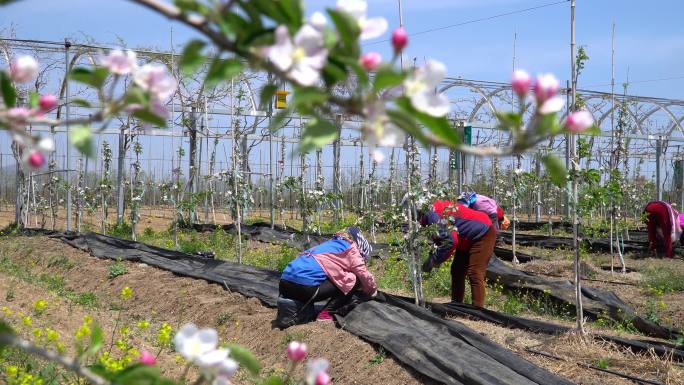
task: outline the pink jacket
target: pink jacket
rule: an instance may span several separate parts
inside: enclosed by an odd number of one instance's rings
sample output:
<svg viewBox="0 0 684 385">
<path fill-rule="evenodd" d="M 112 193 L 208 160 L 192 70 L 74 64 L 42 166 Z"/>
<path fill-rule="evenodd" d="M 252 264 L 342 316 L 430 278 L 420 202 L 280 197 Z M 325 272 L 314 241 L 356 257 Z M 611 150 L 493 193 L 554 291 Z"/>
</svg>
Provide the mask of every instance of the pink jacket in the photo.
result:
<svg viewBox="0 0 684 385">
<path fill-rule="evenodd" d="M 346 295 L 355 287 L 357 277 L 360 281 L 361 290 L 368 295 L 373 295 L 377 290 L 377 286 L 373 276 L 367 269 L 363 259 L 355 243 L 349 240 L 345 239 L 345 241 L 349 242 L 351 246 L 340 252 L 319 252 L 312 255 L 320 265 L 330 280 Z"/>
</svg>

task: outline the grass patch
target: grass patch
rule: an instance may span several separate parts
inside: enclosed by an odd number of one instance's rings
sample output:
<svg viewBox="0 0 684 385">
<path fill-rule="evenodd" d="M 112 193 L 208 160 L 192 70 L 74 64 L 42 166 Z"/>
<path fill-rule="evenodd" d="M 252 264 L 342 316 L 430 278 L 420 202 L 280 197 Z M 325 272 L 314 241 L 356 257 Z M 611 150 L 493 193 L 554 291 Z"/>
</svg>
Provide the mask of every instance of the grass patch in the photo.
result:
<svg viewBox="0 0 684 385">
<path fill-rule="evenodd" d="M 643 270 L 644 282 L 644 287 L 649 290 L 664 293 L 684 291 L 684 269 L 670 266 L 659 266 L 650 266 Z"/>
<path fill-rule="evenodd" d="M 49 259 L 47 265 L 48 268 L 54 268 L 52 267 L 60 268 L 66 270 L 70 270 L 75 267 L 75 263 L 71 262 L 68 257 L 64 255 L 59 255 L 61 256 L 54 256 Z"/>
<path fill-rule="evenodd" d="M 217 318 L 217 325 L 220 326 L 232 321 L 234 318 L 232 314 L 226 311 L 226 312 L 221 313 Z"/>
<path fill-rule="evenodd" d="M 96 294 L 91 292 L 84 292 L 76 295 L 74 301 L 77 304 L 89 309 L 93 309 L 97 308 L 98 304 L 98 300 Z"/>
<path fill-rule="evenodd" d="M 126 264 L 119 258 L 118 260 L 113 263 L 112 264 L 109 269 L 108 276 L 109 279 L 112 279 L 122 275 L 124 275 L 129 272 L 128 271 Z"/>
<path fill-rule="evenodd" d="M 304 332 L 298 331 L 291 331 L 293 332 L 288 332 L 282 337 L 280 343 L 278 344 L 282 347 L 286 346 L 291 342 L 295 341 L 300 342 L 304 342 L 306 338 L 306 334 Z"/>
</svg>

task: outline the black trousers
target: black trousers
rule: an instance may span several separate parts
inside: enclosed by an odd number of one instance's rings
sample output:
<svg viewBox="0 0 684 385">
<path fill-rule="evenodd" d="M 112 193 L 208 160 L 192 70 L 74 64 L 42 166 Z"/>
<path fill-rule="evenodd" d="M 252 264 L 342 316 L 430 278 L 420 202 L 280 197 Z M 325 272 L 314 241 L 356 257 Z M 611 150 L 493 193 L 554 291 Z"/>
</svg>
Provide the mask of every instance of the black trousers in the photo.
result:
<svg viewBox="0 0 684 385">
<path fill-rule="evenodd" d="M 304 303 L 311 301 L 311 303 L 329 300 L 326 308 L 329 312 L 333 312 L 346 304 L 356 290 L 356 286 L 347 296 L 328 279 L 317 286 L 313 286 L 303 285 L 284 280 L 280 280 L 279 287 L 279 291 L 281 296 L 295 300 Z M 358 287 L 358 279 L 357 284 Z"/>
</svg>

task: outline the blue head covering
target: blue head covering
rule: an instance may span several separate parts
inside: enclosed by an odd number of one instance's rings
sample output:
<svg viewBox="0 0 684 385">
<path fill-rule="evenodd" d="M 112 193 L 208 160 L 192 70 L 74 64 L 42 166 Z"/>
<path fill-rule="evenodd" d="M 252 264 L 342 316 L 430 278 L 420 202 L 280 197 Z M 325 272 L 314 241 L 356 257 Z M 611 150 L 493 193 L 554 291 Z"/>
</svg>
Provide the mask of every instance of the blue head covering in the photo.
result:
<svg viewBox="0 0 684 385">
<path fill-rule="evenodd" d="M 367 264 L 370 257 L 370 253 L 372 252 L 372 248 L 368 241 L 364 238 L 359 228 L 352 226 L 347 229 L 347 231 L 352 237 L 354 241 L 357 245 L 360 253 Z"/>
<path fill-rule="evenodd" d="M 458 199 L 458 202 L 463 204 L 468 207 L 472 206 L 476 201 L 477 199 L 477 195 L 476 193 L 471 191 L 472 192 L 463 192 Z"/>
</svg>

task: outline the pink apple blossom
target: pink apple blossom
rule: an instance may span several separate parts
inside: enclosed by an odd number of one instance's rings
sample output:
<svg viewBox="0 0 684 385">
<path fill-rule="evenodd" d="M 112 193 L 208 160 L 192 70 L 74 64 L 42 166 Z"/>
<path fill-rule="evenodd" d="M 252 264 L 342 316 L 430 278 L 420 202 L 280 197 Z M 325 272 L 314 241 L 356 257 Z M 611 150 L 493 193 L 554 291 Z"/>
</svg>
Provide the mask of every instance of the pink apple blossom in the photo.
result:
<svg viewBox="0 0 684 385">
<path fill-rule="evenodd" d="M 134 71 L 137 67 L 137 58 L 135 52 L 130 50 L 124 51 L 118 49 L 110 51 L 108 55 L 101 60 L 101 64 L 109 69 L 111 73 L 118 75 L 126 75 Z"/>
<path fill-rule="evenodd" d="M 49 94 L 44 94 L 46 95 L 42 95 L 39 99 L 39 106 L 41 111 L 46 112 L 47 112 L 57 107 L 58 103 L 58 99 L 55 95 Z"/>
<path fill-rule="evenodd" d="M 371 71 L 375 70 L 382 61 L 382 58 L 380 54 L 376 52 L 369 52 L 361 56 L 360 61 L 362 65 L 367 71 Z"/>
<path fill-rule="evenodd" d="M 512 77 L 511 84 L 514 91 L 522 99 L 529 91 L 530 87 L 532 83 L 532 79 L 530 75 L 526 71 L 522 70 L 514 70 Z"/>
<path fill-rule="evenodd" d="M 288 358 L 293 361 L 298 362 L 302 361 L 306 358 L 307 354 L 307 345 L 296 341 L 291 341 L 286 350 L 286 354 Z"/>
<path fill-rule="evenodd" d="M 408 42 L 408 35 L 404 29 L 400 27 L 394 30 L 392 34 L 392 39 L 391 39 L 393 47 L 395 52 L 400 52 L 407 46 Z"/>
<path fill-rule="evenodd" d="M 560 84 L 557 78 L 552 74 L 544 74 L 537 76 L 536 81 L 534 85 L 534 91 L 537 99 L 538 105 L 558 94 L 560 88 Z"/>
<path fill-rule="evenodd" d="M 154 366 L 156 363 L 156 357 L 151 353 L 148 351 L 144 350 L 141 352 L 140 359 L 140 363 L 144 365 L 150 366 Z"/>
<path fill-rule="evenodd" d="M 565 127 L 571 132 L 576 134 L 583 132 L 589 128 L 594 124 L 594 120 L 590 112 L 586 110 L 582 110 L 571 113 L 566 120 Z"/>
<path fill-rule="evenodd" d="M 12 123 L 19 124 L 25 124 L 32 113 L 28 108 L 24 107 L 12 107 L 7 112 L 7 116 Z"/>
<path fill-rule="evenodd" d="M 22 56 L 19 56 L 10 63 L 10 76 L 13 81 L 17 83 L 26 83 L 31 81 L 37 77 L 39 70 L 39 66 L 37 62 L 33 57 L 26 55 Z"/>
<path fill-rule="evenodd" d="M 149 92 L 154 100 L 165 100 L 172 96 L 175 93 L 177 85 L 175 80 L 168 72 L 166 67 L 162 65 L 155 65 L 147 64 L 138 69 L 134 74 L 134 82 L 142 89 Z"/>
</svg>

